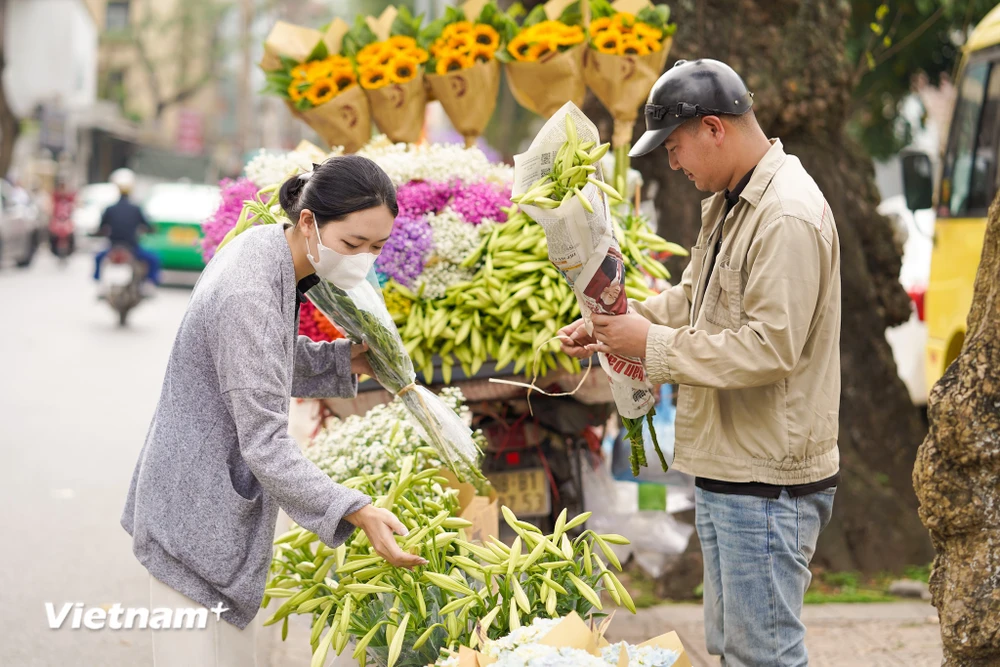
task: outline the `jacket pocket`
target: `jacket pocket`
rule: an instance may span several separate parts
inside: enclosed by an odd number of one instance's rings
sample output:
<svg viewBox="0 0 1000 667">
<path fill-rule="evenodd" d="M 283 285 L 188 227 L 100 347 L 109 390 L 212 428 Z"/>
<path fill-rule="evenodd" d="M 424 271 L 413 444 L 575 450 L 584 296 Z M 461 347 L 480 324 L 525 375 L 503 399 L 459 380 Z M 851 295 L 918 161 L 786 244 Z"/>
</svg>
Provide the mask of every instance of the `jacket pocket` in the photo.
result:
<svg viewBox="0 0 1000 667">
<path fill-rule="evenodd" d="M 744 324 L 742 285 L 740 270 L 732 269 L 727 265 L 721 264 L 715 268 L 713 277 L 716 278 L 706 291 L 704 308 L 707 320 L 723 328 L 737 330 Z"/>
<path fill-rule="evenodd" d="M 195 503 L 191 506 L 176 509 L 184 514 L 172 531 L 172 554 L 206 581 L 221 588 L 229 587 L 245 566 L 253 543 L 263 520 L 263 492 L 256 480 L 244 486 L 243 494 L 233 486 L 239 484 L 238 477 L 224 459 L 210 463 L 206 462 L 208 469 L 200 479 L 197 489 L 190 489 L 196 494 Z"/>
</svg>

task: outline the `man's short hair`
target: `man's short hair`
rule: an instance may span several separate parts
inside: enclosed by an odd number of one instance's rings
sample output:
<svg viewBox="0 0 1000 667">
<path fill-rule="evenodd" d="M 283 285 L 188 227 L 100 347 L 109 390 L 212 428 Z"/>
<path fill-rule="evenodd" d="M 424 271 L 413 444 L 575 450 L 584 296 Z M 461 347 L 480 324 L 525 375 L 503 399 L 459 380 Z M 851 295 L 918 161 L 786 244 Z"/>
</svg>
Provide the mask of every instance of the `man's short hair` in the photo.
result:
<svg viewBox="0 0 1000 667">
<path fill-rule="evenodd" d="M 750 109 L 743 114 L 737 115 L 726 114 L 718 116 L 727 121 L 740 132 L 748 131 L 757 125 L 757 121 L 753 109 Z M 681 125 L 678 129 L 684 130 L 690 133 L 695 133 L 700 126 L 702 118 L 700 116 L 689 119 Z"/>
</svg>

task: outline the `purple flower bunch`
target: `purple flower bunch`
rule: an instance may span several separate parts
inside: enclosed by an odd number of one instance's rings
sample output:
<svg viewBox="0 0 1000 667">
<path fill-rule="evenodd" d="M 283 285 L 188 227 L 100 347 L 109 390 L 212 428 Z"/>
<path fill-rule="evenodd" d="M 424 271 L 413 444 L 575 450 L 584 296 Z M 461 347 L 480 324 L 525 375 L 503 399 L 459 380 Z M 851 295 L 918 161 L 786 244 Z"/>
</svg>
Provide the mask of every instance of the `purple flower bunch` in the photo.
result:
<svg viewBox="0 0 1000 667">
<path fill-rule="evenodd" d="M 416 278 L 422 273 L 433 242 L 432 228 L 423 216 L 404 215 L 401 208 L 400 214 L 395 220 L 392 234 L 382 249 L 375 266 L 378 273 L 407 287 L 411 286 Z"/>
<path fill-rule="evenodd" d="M 244 201 L 253 199 L 258 191 L 257 185 L 245 178 L 240 178 L 235 180 L 225 179 L 220 182 L 220 188 L 221 202 L 216 210 L 202 225 L 204 236 L 202 247 L 203 256 L 206 262 L 213 257 L 217 248 L 228 232 L 235 227 L 243 208 Z"/>
<path fill-rule="evenodd" d="M 461 184 L 455 189 L 451 204 L 452 209 L 470 223 L 476 225 L 480 224 L 485 220 L 500 222 L 506 221 L 506 215 L 500 208 L 511 206 L 511 188 L 507 186 L 501 187 L 484 181 L 470 184 Z"/>
</svg>

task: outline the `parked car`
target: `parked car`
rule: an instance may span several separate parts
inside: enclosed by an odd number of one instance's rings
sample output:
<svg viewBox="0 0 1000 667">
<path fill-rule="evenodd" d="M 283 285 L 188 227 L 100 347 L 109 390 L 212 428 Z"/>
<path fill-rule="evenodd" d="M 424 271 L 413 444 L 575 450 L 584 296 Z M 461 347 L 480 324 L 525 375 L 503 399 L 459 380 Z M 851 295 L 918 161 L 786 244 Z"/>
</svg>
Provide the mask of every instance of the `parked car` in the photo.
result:
<svg viewBox="0 0 1000 667">
<path fill-rule="evenodd" d="M 0 267 L 7 261 L 13 261 L 19 268 L 29 266 L 37 250 L 45 241 L 47 222 L 41 214 L 38 207 L 26 191 L 0 179 Z"/>
<path fill-rule="evenodd" d="M 201 252 L 202 230 L 201 223 L 215 211 L 220 201 L 219 187 L 215 186 L 178 183 L 162 183 L 153 186 L 143 204 L 145 214 L 154 231 L 141 239 L 141 246 L 159 255 L 163 269 L 185 271 L 201 271 L 205 265 Z"/>
<path fill-rule="evenodd" d="M 909 320 L 903 324 L 886 330 L 886 337 L 892 349 L 899 375 L 906 385 L 912 401 L 919 406 L 926 405 L 928 396 L 925 367 L 925 352 L 928 334 L 925 320 L 924 299 L 930 278 L 930 270 L 935 220 L 933 209 L 925 209 L 912 212 L 908 209 L 904 195 L 897 195 L 883 200 L 877 211 L 892 221 L 898 239 L 904 247 L 899 281 L 912 299 L 913 311 Z"/>
</svg>

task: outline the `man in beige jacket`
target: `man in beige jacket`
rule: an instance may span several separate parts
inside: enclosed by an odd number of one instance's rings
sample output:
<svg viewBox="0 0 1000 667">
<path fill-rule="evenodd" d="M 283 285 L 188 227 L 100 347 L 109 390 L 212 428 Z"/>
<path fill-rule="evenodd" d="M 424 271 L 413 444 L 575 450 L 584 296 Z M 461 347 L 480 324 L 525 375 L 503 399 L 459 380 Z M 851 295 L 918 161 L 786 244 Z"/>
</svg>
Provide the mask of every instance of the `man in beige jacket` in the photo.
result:
<svg viewBox="0 0 1000 667">
<path fill-rule="evenodd" d="M 768 140 L 752 114 L 752 97 L 741 78 L 723 62 L 705 60 L 679 62 L 657 81 L 646 107 L 647 131 L 631 153 L 638 156 L 664 145 L 673 170 L 683 170 L 699 190 L 716 193 L 702 203 L 702 228 L 679 284 L 643 303 L 632 302 L 629 315 L 593 317 L 592 336 L 581 321 L 564 329 L 564 351 L 580 358 L 601 351 L 643 358 L 652 383 L 679 385 L 674 467 L 696 477 L 696 522 L 705 561 L 704 600 L 708 650 L 730 667 L 807 665 L 801 607 L 811 579 L 808 567 L 820 533 L 829 521 L 839 477 L 838 416 L 840 397 L 839 341 L 841 321 L 839 241 L 833 216 L 821 191 L 796 158 L 785 153 L 779 140 Z"/>
</svg>

